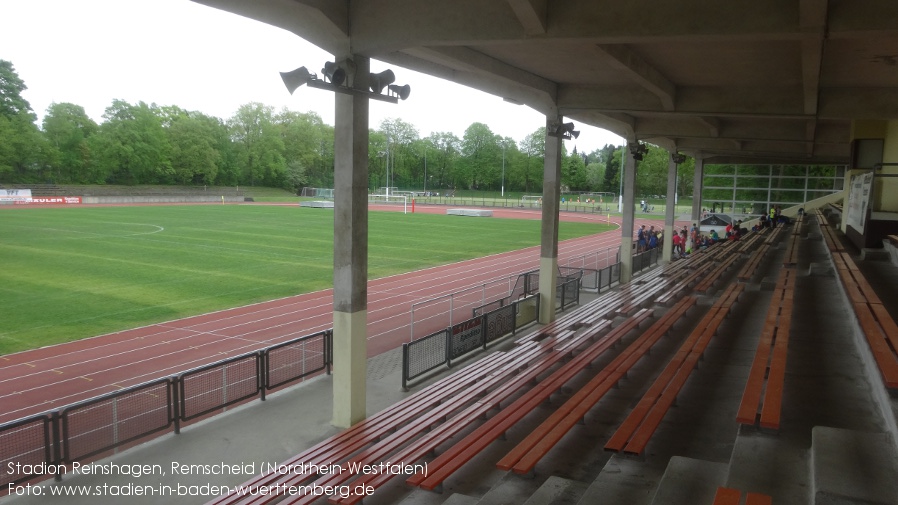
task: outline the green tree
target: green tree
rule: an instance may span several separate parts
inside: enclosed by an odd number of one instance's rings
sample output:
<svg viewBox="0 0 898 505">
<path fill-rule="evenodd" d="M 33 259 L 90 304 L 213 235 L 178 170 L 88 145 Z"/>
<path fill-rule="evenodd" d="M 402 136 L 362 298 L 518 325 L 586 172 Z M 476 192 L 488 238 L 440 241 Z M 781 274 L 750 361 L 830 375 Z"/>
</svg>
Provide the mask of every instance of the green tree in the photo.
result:
<svg viewBox="0 0 898 505">
<path fill-rule="evenodd" d="M 419 164 L 419 157 L 422 153 L 414 147 L 419 138 L 418 130 L 411 124 L 396 118 L 387 118 L 380 123 L 379 131 L 386 137 L 386 145 L 385 160 L 389 160 L 389 176 L 390 180 L 388 186 L 409 187 L 413 180 L 419 180 L 423 175 L 423 164 Z"/>
<path fill-rule="evenodd" d="M 287 165 L 287 176 L 289 189 L 298 190 L 303 186 L 310 184 L 317 187 L 333 187 L 333 128 L 325 123 L 316 112 L 299 113 L 284 109 L 274 118 L 281 129 L 281 133 L 285 148 L 284 155 Z"/>
<path fill-rule="evenodd" d="M 273 108 L 257 102 L 241 105 L 228 123 L 235 146 L 237 163 L 240 168 L 242 184 L 253 186 L 258 185 L 276 187 L 287 187 L 286 175 L 287 163 L 284 155 L 285 147 L 280 128 L 275 124 Z"/>
<path fill-rule="evenodd" d="M 118 184 L 167 184 L 173 182 L 173 172 L 171 164 L 171 145 L 155 107 L 142 102 L 135 105 L 116 99 L 105 111 L 103 116 L 105 120 L 100 126 L 96 135 L 92 136 L 89 144 L 91 151 L 95 153 L 92 178 L 97 182 L 104 182 Z"/>
<path fill-rule="evenodd" d="M 53 171 L 55 181 L 60 182 L 66 182 L 83 184 L 92 182 L 88 169 L 91 159 L 91 154 L 88 138 L 98 132 L 98 126 L 86 113 L 83 107 L 70 103 L 52 103 L 48 108 L 43 120 L 42 129 L 48 144 L 48 168 Z"/>
<path fill-rule="evenodd" d="M 461 142 L 461 151 L 462 159 L 459 173 L 460 177 L 455 181 L 465 187 L 473 189 L 497 188 L 500 176 L 501 164 L 501 149 L 498 136 L 493 133 L 488 126 L 482 123 L 476 122 L 467 127 Z"/>
<path fill-rule="evenodd" d="M 428 153 L 428 170 L 430 181 L 433 181 L 427 185 L 431 190 L 443 193 L 446 188 L 450 186 L 453 179 L 453 174 L 459 157 L 461 140 L 451 132 L 434 132 L 428 137 L 428 141 L 433 150 Z"/>
<path fill-rule="evenodd" d="M 544 166 L 545 150 L 546 128 L 542 126 L 524 138 L 519 145 L 521 154 L 525 157 L 519 180 L 523 190 L 526 193 L 541 192 Z"/>
<path fill-rule="evenodd" d="M 0 60 L 0 180 L 15 182 L 43 182 L 43 165 L 48 156 L 46 145 L 35 124 L 36 118 L 29 103 L 20 94 L 27 88 L 10 61 Z"/>
<path fill-rule="evenodd" d="M 171 160 L 174 182 L 184 185 L 189 184 L 197 184 L 212 185 L 216 183 L 218 172 L 218 165 L 221 160 L 221 155 L 216 148 L 216 120 L 199 112 L 188 112 L 184 111 L 179 115 L 172 117 L 166 129 L 171 147 Z"/>
</svg>

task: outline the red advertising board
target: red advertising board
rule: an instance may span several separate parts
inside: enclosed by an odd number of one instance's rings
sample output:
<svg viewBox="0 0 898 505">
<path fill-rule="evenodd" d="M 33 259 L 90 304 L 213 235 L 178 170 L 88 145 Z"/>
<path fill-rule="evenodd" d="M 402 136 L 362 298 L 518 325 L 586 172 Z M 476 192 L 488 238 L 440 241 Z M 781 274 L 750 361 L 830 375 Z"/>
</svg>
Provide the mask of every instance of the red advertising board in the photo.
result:
<svg viewBox="0 0 898 505">
<path fill-rule="evenodd" d="M 26 201 L 19 200 L 14 202 L 17 204 L 82 204 L 82 197 L 32 197 Z"/>
</svg>

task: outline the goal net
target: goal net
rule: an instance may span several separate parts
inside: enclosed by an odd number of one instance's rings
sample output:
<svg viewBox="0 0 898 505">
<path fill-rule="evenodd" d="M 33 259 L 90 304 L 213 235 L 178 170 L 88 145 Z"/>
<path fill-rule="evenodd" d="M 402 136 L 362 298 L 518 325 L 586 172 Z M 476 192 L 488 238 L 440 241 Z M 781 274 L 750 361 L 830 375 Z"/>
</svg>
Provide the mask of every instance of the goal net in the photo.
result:
<svg viewBox="0 0 898 505">
<path fill-rule="evenodd" d="M 408 197 L 404 195 L 368 194 L 368 201 L 369 205 L 380 205 L 401 207 L 404 213 L 408 213 Z"/>
<path fill-rule="evenodd" d="M 523 195 L 521 198 L 521 207 L 536 207 L 541 206 L 542 202 L 542 195 Z"/>
</svg>

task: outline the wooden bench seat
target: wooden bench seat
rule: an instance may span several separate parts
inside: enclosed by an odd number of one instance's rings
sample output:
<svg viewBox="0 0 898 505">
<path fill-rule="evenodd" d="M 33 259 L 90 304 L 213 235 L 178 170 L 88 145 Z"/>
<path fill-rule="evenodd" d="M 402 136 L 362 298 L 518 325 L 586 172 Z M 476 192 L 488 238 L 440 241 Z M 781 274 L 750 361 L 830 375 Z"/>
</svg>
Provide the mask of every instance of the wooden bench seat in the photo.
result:
<svg viewBox="0 0 898 505">
<path fill-rule="evenodd" d="M 349 428 L 317 444 L 285 462 L 288 466 L 305 463 L 329 465 L 378 440 L 409 421 L 440 413 L 439 407 L 454 398 L 473 399 L 497 372 L 506 371 L 511 367 L 524 366 L 535 355 L 546 351 L 538 344 L 532 343 L 505 353 L 493 353 L 476 363 L 462 369 Z M 240 503 L 268 503 L 270 496 L 244 497 L 231 495 L 220 497 L 209 502 L 211 504 Z M 271 486 L 283 480 L 285 476 L 274 473 L 261 474 L 246 482 L 245 486 Z"/>
<path fill-rule="evenodd" d="M 485 416 L 489 411 L 499 408 L 502 402 L 524 387 L 530 385 L 539 376 L 571 354 L 572 346 L 557 346 L 553 353 L 524 371 L 512 381 L 491 392 L 454 417 L 428 431 L 425 435 L 400 449 L 397 444 L 355 456 L 342 466 L 347 467 L 350 462 L 361 464 L 376 464 L 389 458 L 390 461 L 414 462 L 419 460 L 470 424 L 473 420 Z M 343 479 L 321 479 L 315 483 L 322 486 L 342 484 L 351 477 L 358 477 L 352 483 L 352 487 L 365 486 L 375 490 L 396 476 L 389 473 L 356 476 L 344 471 L 347 477 Z M 608 345 L 603 342 L 596 342 L 592 347 L 584 350 L 584 354 L 576 359 L 581 363 L 592 360 L 596 349 L 603 349 Z M 346 498 L 330 496 L 330 503 L 356 503 L 364 497 L 355 495 Z M 599 332 L 595 327 L 576 338 L 582 342 L 598 336 Z M 610 328 L 610 321 L 604 321 L 601 326 Z M 576 362 L 568 366 L 573 367 L 578 366 Z"/>
<path fill-rule="evenodd" d="M 698 324 L 640 401 L 605 445 L 606 450 L 636 454 L 642 454 L 650 438 L 654 433 L 669 408 L 674 402 L 677 395 L 701 357 L 706 347 L 735 302 L 744 290 L 744 284 L 733 283 L 719 298 Z"/>
<path fill-rule="evenodd" d="M 787 352 L 794 298 L 795 270 L 783 268 L 780 272 L 750 371 L 736 419 L 742 425 L 758 425 L 762 428 L 779 431 Z"/>
<path fill-rule="evenodd" d="M 793 231 L 790 235 L 787 245 L 786 252 L 783 262 L 783 266 L 788 267 L 794 267 L 798 262 L 798 254 L 800 242 L 800 234 L 795 232 L 799 230 L 797 222 Z"/>
<path fill-rule="evenodd" d="M 365 486 L 375 490 L 396 476 L 389 473 L 364 475 L 353 474 L 350 470 L 350 465 L 376 465 L 382 462 L 393 461 L 411 462 L 418 461 L 437 447 L 466 427 L 474 420 L 484 416 L 518 391 L 528 386 L 541 375 L 571 355 L 576 346 L 569 342 L 562 346 L 556 346 L 549 354 L 535 362 L 508 381 L 497 387 L 455 415 L 436 426 L 429 427 L 426 432 L 418 438 L 413 437 L 421 434 L 420 426 L 409 425 L 386 437 L 362 452 L 354 455 L 342 464 L 343 472 L 319 477 L 313 484 L 324 487 L 342 485 L 353 478 L 352 487 Z M 570 340 L 582 344 L 598 337 L 600 330 L 591 327 L 589 331 Z M 349 497 L 332 496 L 328 499 L 332 503 L 355 503 L 363 499 L 365 495 L 354 495 Z M 319 497 L 301 497 L 288 499 L 285 503 L 311 503 Z M 611 322 L 606 322 L 603 326 L 609 327 Z"/>
<path fill-rule="evenodd" d="M 749 257 L 749 259 L 737 275 L 738 282 L 749 282 L 758 270 L 764 258 L 767 254 L 769 250 L 769 245 L 765 244 L 761 244 Z"/>
<path fill-rule="evenodd" d="M 695 290 L 700 293 L 704 293 L 710 290 L 717 281 L 723 276 L 724 272 L 733 266 L 740 259 L 740 255 L 733 255 L 723 260 L 713 269 L 704 273 L 702 280 L 696 285 Z"/>
<path fill-rule="evenodd" d="M 723 487 L 718 487 L 712 505 L 741 505 L 742 492 L 736 489 Z M 748 492 L 745 496 L 745 505 L 772 505 L 772 497 L 760 493 Z"/>
<path fill-rule="evenodd" d="M 428 430 L 437 423 L 445 423 L 449 419 L 455 419 L 455 414 L 476 403 L 481 396 L 492 391 L 504 389 L 510 376 L 526 382 L 532 379 L 528 377 L 522 379 L 518 372 L 524 370 L 525 376 L 531 368 L 530 364 L 545 355 L 545 349 L 533 344 L 519 351 L 515 348 L 514 358 L 502 363 L 482 380 L 470 385 L 463 393 L 450 397 L 400 424 L 393 425 L 390 430 L 378 433 L 376 437 L 364 437 L 351 443 L 334 443 L 326 454 L 308 456 L 298 462 L 331 466 L 345 461 L 351 457 L 361 460 L 359 454 L 376 459 L 377 455 L 384 455 L 407 443 Z M 287 487 L 304 485 L 317 475 L 289 473 L 284 475 L 276 474 L 273 483 Z M 347 469 L 341 473 L 322 476 L 313 482 L 321 485 L 337 485 L 352 477 L 351 473 Z M 283 498 L 283 496 L 262 495 L 246 497 L 235 503 L 246 504 L 263 504 Z M 290 497 L 282 503 L 308 503 L 318 500 L 319 496 L 305 495 Z M 550 351 L 550 354 L 563 355 L 564 351 Z"/>
<path fill-rule="evenodd" d="M 595 344 L 558 369 L 509 405 L 499 410 L 496 414 L 463 438 L 459 440 L 428 464 L 428 475 L 416 474 L 407 479 L 407 484 L 429 490 L 437 489 L 444 480 L 485 448 L 538 406 L 544 402 L 556 391 L 585 368 L 589 364 L 653 314 L 652 310 L 644 309 L 607 334 Z"/>
<path fill-rule="evenodd" d="M 830 249 L 831 257 L 838 276 L 856 316 L 860 327 L 867 341 L 881 374 L 886 387 L 892 390 L 898 390 L 898 326 L 858 267 L 850 254 Z"/>
<path fill-rule="evenodd" d="M 530 473 L 538 462 L 608 393 L 627 373 L 672 327 L 698 300 L 694 297 L 685 297 L 653 324 L 592 379 L 572 396 L 503 458 L 497 463 L 497 467 L 503 470 L 512 470 L 516 473 L 523 474 Z"/>
</svg>

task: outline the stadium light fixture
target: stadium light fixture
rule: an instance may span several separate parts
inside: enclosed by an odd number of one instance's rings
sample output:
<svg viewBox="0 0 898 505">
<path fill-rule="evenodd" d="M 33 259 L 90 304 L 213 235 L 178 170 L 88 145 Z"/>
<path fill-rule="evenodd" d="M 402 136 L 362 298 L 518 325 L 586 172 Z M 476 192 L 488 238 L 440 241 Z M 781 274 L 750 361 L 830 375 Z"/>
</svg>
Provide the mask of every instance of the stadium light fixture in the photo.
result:
<svg viewBox="0 0 898 505">
<path fill-rule="evenodd" d="M 303 85 L 319 89 L 346 94 L 361 95 L 369 98 L 395 104 L 400 100 L 404 100 L 410 95 L 410 85 L 397 86 L 392 84 L 395 80 L 395 74 L 389 69 L 382 72 L 369 74 L 369 90 L 356 89 L 344 84 L 348 73 L 352 73 L 354 65 L 350 59 L 342 62 L 326 62 L 322 69 L 323 78 L 319 78 L 317 74 L 312 73 L 304 66 L 292 71 L 280 73 L 286 87 L 291 94 L 298 88 Z M 383 94 L 384 87 L 388 88 L 388 94 Z"/>
<path fill-rule="evenodd" d="M 686 160 L 686 155 L 679 153 L 671 153 L 671 160 L 676 164 L 681 164 L 685 162 Z"/>
</svg>

